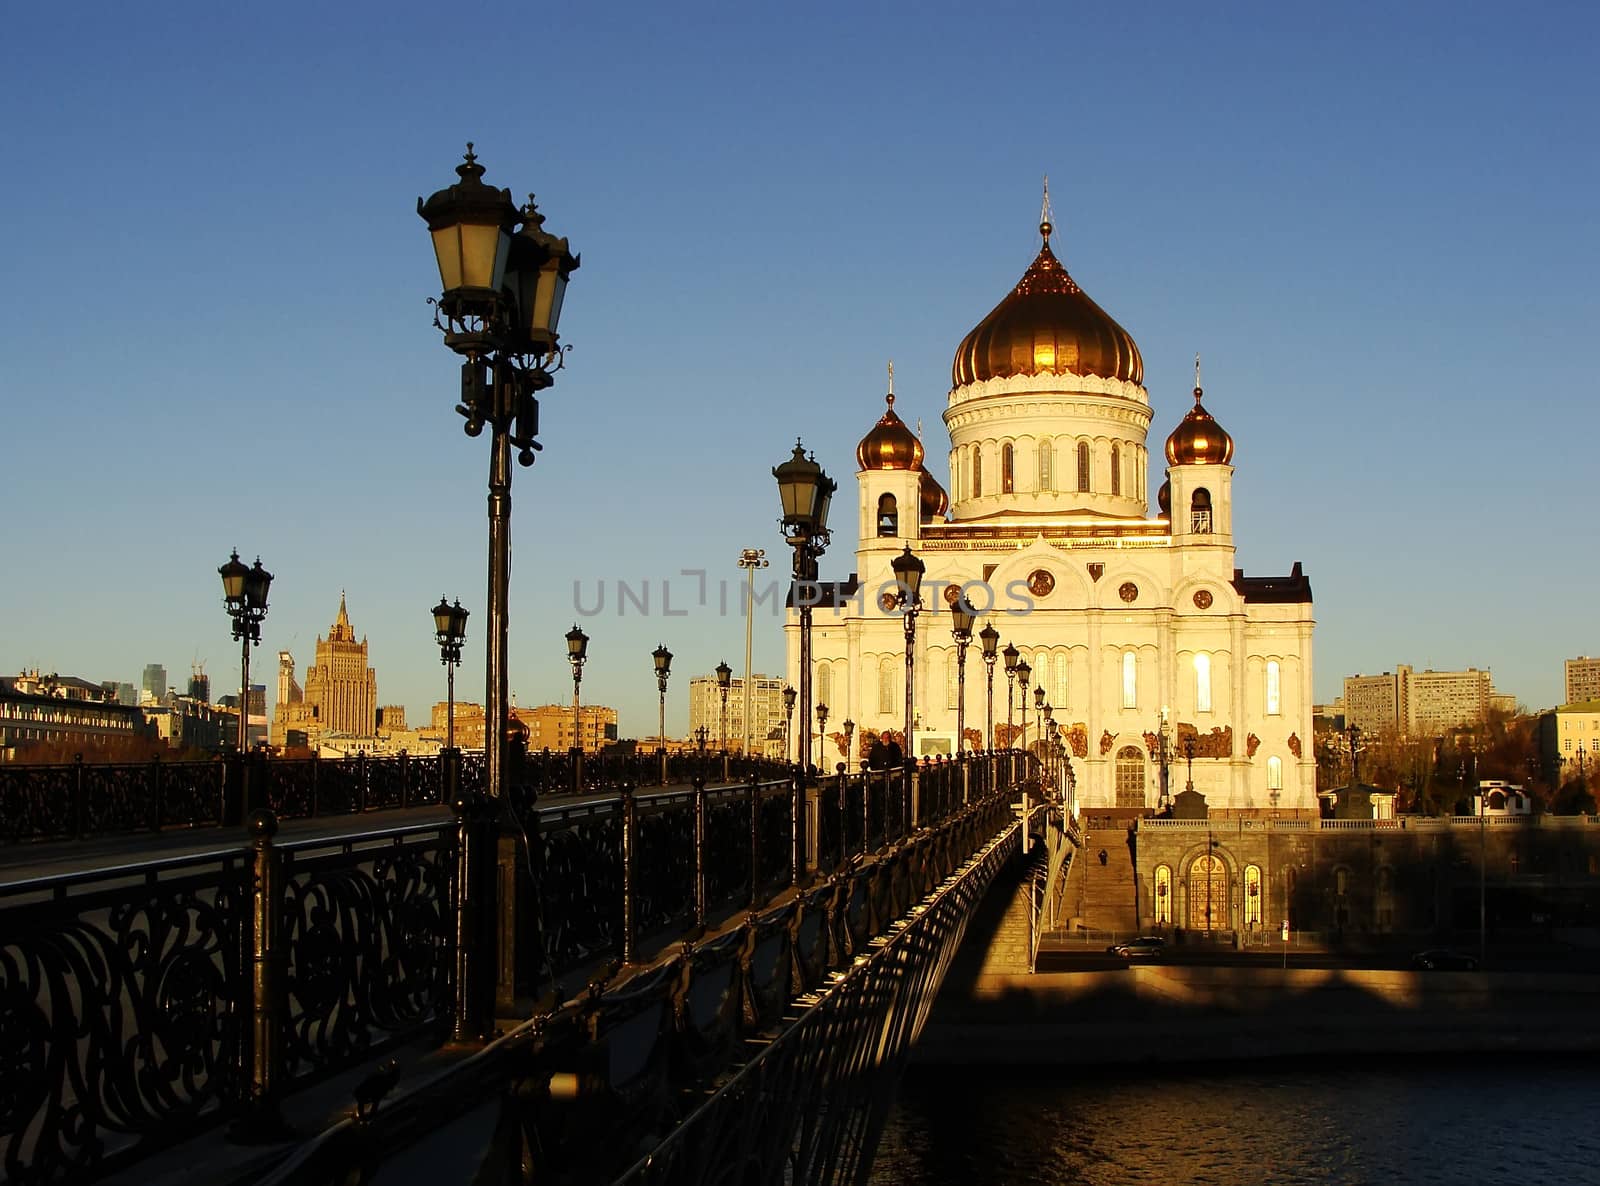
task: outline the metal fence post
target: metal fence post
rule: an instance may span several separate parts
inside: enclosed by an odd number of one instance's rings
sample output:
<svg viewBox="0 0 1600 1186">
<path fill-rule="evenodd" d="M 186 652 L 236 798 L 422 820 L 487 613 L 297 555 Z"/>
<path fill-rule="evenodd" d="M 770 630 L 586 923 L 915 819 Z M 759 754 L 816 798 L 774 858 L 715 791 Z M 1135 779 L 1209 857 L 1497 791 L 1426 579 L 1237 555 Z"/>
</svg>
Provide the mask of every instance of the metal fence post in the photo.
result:
<svg viewBox="0 0 1600 1186">
<path fill-rule="evenodd" d="M 625 781 L 621 788 L 622 824 L 621 854 L 622 858 L 622 916 L 621 920 L 622 942 L 621 956 L 624 963 L 630 965 L 635 962 L 636 930 L 635 907 L 635 870 L 638 834 L 637 804 L 633 784 Z"/>
<path fill-rule="evenodd" d="M 160 831 L 163 826 L 165 817 L 164 792 L 160 754 L 152 756 L 150 776 L 151 782 L 151 793 L 150 826 L 152 831 Z"/>
<path fill-rule="evenodd" d="M 462 791 L 459 785 L 459 751 L 455 751 L 446 776 L 445 788 L 453 793 L 449 803 L 456 819 L 457 843 L 455 876 L 453 880 L 453 987 L 451 1037 L 454 1042 L 476 1042 L 487 1033 L 486 1010 L 491 958 L 483 915 L 488 886 L 484 873 L 489 839 L 487 812 L 481 795 Z"/>
<path fill-rule="evenodd" d="M 707 919 L 706 821 L 705 783 L 701 776 L 696 775 L 693 781 L 693 801 L 695 857 L 694 878 L 694 924 L 697 931 L 704 931 Z"/>
<path fill-rule="evenodd" d="M 277 1107 L 281 1090 L 283 997 L 281 932 L 283 902 L 281 857 L 273 842 L 279 824 L 272 811 L 260 810 L 252 813 L 248 825 L 252 843 L 249 912 L 246 922 L 246 962 L 250 969 L 248 1021 L 241 1046 L 244 1093 L 243 1113 L 227 1132 L 230 1139 L 242 1143 L 281 1141 L 289 1133 Z"/>
<path fill-rule="evenodd" d="M 806 871 L 806 839 L 805 835 L 806 813 L 806 766 L 800 763 L 795 769 L 791 793 L 791 856 L 790 885 L 799 886 L 804 879 Z M 756 778 L 756 774 L 752 773 L 752 781 Z"/>
<path fill-rule="evenodd" d="M 750 855 L 749 899 L 748 903 L 752 908 L 757 904 L 760 878 L 760 821 L 759 816 L 760 802 L 759 785 L 757 779 L 753 776 L 748 780 L 747 797 L 749 805 L 750 843 L 749 847 Z"/>
</svg>

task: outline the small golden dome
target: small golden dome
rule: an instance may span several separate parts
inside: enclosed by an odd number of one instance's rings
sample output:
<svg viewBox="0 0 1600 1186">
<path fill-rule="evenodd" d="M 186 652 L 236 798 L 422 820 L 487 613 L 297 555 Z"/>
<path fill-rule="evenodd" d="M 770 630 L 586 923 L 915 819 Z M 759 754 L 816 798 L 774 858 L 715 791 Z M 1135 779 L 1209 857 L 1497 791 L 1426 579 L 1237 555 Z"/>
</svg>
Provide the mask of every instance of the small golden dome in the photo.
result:
<svg viewBox="0 0 1600 1186">
<path fill-rule="evenodd" d="M 949 507 L 948 493 L 928 471 L 922 470 L 919 486 L 921 516 L 924 521 L 942 519 Z"/>
<path fill-rule="evenodd" d="M 892 409 L 896 398 L 891 391 L 886 397 L 887 409 L 881 418 L 858 444 L 857 453 L 859 467 L 863 470 L 914 470 L 920 468 L 924 453 L 922 444 Z"/>
<path fill-rule="evenodd" d="M 1050 249 L 1051 224 L 1047 219 L 1039 224 L 1043 242 L 1039 253 L 1013 291 L 960 343 L 952 367 L 954 387 L 993 378 L 1068 373 L 1142 382 L 1142 357 L 1132 337 L 1080 289 Z"/>
<path fill-rule="evenodd" d="M 1202 389 L 1197 386 L 1194 390 L 1195 404 L 1166 441 L 1165 456 L 1170 465 L 1229 464 L 1234 452 L 1234 440 L 1201 405 Z"/>
<path fill-rule="evenodd" d="M 1165 480 L 1159 489 L 1157 498 L 1158 508 L 1158 517 L 1170 519 L 1171 515 L 1171 480 Z"/>
</svg>

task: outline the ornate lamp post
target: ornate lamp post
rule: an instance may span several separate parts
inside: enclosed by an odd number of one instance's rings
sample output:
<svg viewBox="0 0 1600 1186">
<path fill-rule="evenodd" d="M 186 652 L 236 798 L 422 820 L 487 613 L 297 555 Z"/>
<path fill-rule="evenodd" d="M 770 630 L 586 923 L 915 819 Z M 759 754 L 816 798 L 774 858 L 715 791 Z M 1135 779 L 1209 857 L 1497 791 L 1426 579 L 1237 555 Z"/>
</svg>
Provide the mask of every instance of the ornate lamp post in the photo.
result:
<svg viewBox="0 0 1600 1186">
<path fill-rule="evenodd" d="M 797 693 L 793 687 L 786 685 L 782 691 L 782 697 L 785 713 L 784 738 L 784 762 L 796 762 L 791 746 L 792 718 L 795 706 Z"/>
<path fill-rule="evenodd" d="M 1192 792 L 1194 788 L 1192 776 L 1192 765 L 1195 747 L 1195 738 L 1191 735 L 1185 737 L 1183 744 L 1187 766 L 1186 790 Z"/>
<path fill-rule="evenodd" d="M 991 751 L 995 748 L 993 728 L 993 703 L 994 669 L 998 654 L 999 633 L 990 622 L 979 633 L 983 658 L 986 668 L 986 707 L 984 744 Z"/>
<path fill-rule="evenodd" d="M 747 755 L 751 754 L 752 746 L 751 726 L 752 722 L 753 680 L 752 653 L 754 605 L 754 585 L 755 571 L 769 566 L 764 549 L 742 549 L 737 566 L 747 571 L 747 594 L 745 606 L 746 628 L 746 643 L 743 694 L 742 699 L 742 750 Z"/>
<path fill-rule="evenodd" d="M 799 620 L 798 668 L 799 672 L 798 706 L 801 723 L 809 730 L 812 689 L 811 637 L 813 608 L 819 598 L 818 563 L 830 540 L 827 524 L 828 511 L 836 486 L 813 458 L 807 456 L 798 438 L 792 456 L 772 470 L 779 489 L 782 514 L 780 522 L 784 537 L 793 550 L 793 597 Z M 805 840 L 805 789 L 803 777 L 795 778 L 791 806 L 791 881 L 798 886 L 804 876 Z M 797 754 L 797 765 L 804 765 L 806 753 Z"/>
<path fill-rule="evenodd" d="M 1007 677 L 1007 715 L 1006 719 L 1008 734 L 1006 750 L 1014 749 L 1012 734 L 1013 700 L 1014 682 L 1020 659 L 1020 652 L 1009 642 L 1002 652 L 1004 670 Z"/>
<path fill-rule="evenodd" d="M 1036 713 L 1036 730 L 1042 740 L 1042 734 L 1045 727 L 1043 714 L 1046 698 L 1046 692 L 1042 686 L 1035 685 L 1033 694 Z"/>
<path fill-rule="evenodd" d="M 824 703 L 818 703 L 816 710 L 818 737 L 817 766 L 820 771 L 825 771 L 825 725 L 828 715 L 828 706 Z"/>
<path fill-rule="evenodd" d="M 442 595 L 440 603 L 432 610 L 436 629 L 436 638 L 441 651 L 441 660 L 447 669 L 447 732 L 446 749 L 455 750 L 454 731 L 454 683 L 455 669 L 460 663 L 467 619 L 470 613 L 461 606 L 458 598 L 453 605 L 448 604 Z"/>
<path fill-rule="evenodd" d="M 569 662 L 572 670 L 574 691 L 573 702 L 574 751 L 578 756 L 584 751 L 581 728 L 581 712 L 580 689 L 583 667 L 585 662 L 589 637 L 576 624 L 566 635 Z M 581 762 L 581 756 L 577 760 Z"/>
<path fill-rule="evenodd" d="M 728 699 L 731 686 L 732 669 L 723 661 L 715 669 L 716 683 L 720 693 L 720 726 L 719 743 L 722 755 L 724 781 L 728 780 L 727 709 Z"/>
<path fill-rule="evenodd" d="M 241 684 L 237 748 L 241 755 L 248 752 L 249 682 L 250 647 L 260 642 L 260 626 L 267 613 L 269 589 L 273 576 L 262 567 L 259 556 L 253 566 L 248 567 L 242 563 L 235 549 L 229 561 L 217 570 L 223 582 L 225 607 L 232 621 L 232 637 L 242 643 L 241 668 Z"/>
<path fill-rule="evenodd" d="M 519 211 L 508 191 L 488 186 L 469 142 L 465 162 L 456 169 L 460 181 L 418 202 L 418 213 L 428 224 L 440 275 L 442 294 L 434 299 L 436 327 L 443 332 L 445 346 L 462 356 L 460 413 L 468 436 L 477 437 L 488 423 L 492 442 L 488 487 L 489 551 L 486 717 L 486 782 L 489 796 L 503 801 L 508 692 L 508 615 L 511 495 L 511 445 L 518 446 L 518 464 L 531 465 L 539 448 L 537 392 L 551 386 L 565 359 L 557 330 L 567 280 L 580 263 L 564 239 L 545 232 L 532 198 Z"/>
<path fill-rule="evenodd" d="M 661 785 L 668 785 L 668 767 L 664 727 L 664 712 L 665 696 L 669 677 L 672 653 L 661 643 L 653 653 L 654 667 L 658 684 L 659 702 L 658 731 L 660 753 Z"/>
<path fill-rule="evenodd" d="M 1015 672 L 1018 688 L 1018 698 L 1020 709 L 1020 726 L 1019 737 L 1022 743 L 1022 749 L 1026 753 L 1026 742 L 1029 681 L 1031 677 L 1031 665 L 1024 660 L 1019 660 Z"/>
<path fill-rule="evenodd" d="M 959 760 L 964 753 L 966 744 L 964 734 L 965 682 L 965 655 L 972 639 L 976 614 L 963 595 L 950 605 L 952 619 L 952 635 L 957 647 L 958 687 L 957 734 L 956 753 Z"/>
<path fill-rule="evenodd" d="M 919 596 L 921 580 L 925 572 L 925 564 L 906 545 L 903 553 L 890 561 L 897 585 L 897 592 L 892 595 L 895 605 L 904 615 L 906 670 L 905 699 L 905 744 L 903 756 L 908 772 L 915 762 L 914 735 L 914 698 L 915 630 L 916 616 L 923 606 Z"/>
<path fill-rule="evenodd" d="M 1171 732 L 1167 706 L 1162 706 L 1158 731 L 1159 793 L 1159 809 L 1163 811 L 1170 809 L 1171 804 L 1170 781 L 1170 766 L 1172 754 Z"/>
<path fill-rule="evenodd" d="M 842 724 L 845 740 L 844 766 L 846 772 L 849 772 L 853 758 L 853 737 L 855 729 L 855 723 L 848 717 Z"/>
</svg>

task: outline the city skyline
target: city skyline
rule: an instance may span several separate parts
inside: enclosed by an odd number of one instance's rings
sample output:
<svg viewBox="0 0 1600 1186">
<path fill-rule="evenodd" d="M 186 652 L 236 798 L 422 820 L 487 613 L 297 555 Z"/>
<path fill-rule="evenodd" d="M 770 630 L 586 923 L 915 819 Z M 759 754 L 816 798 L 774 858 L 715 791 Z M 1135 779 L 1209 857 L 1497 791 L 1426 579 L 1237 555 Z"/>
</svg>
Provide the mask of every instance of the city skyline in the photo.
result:
<svg viewBox="0 0 1600 1186">
<path fill-rule="evenodd" d="M 1581 595 L 1600 563 L 1570 538 L 1599 418 L 1583 351 L 1594 316 L 1593 157 L 1571 150 L 1591 137 L 1596 84 L 1583 59 L 1596 18 L 1548 8 L 1504 27 L 1494 12 L 1198 13 L 1170 6 L 1117 14 L 994 9 L 992 40 L 966 37 L 970 9 L 667 16 L 651 9 L 549 15 L 537 114 L 427 102 L 443 47 L 419 8 L 376 29 L 367 12 L 317 10 L 314 42 L 299 11 L 134 14 L 103 5 L 92 22 L 44 10 L 16 14 L 2 59 L 20 91 L 48 98 L 12 136 L 16 178 L 0 198 L 21 236 L 0 324 L 0 382 L 14 395 L 1 450 L 12 562 L 32 565 L 0 595 L 8 621 L 0 673 L 32 667 L 136 683 L 145 664 L 205 661 L 215 699 L 237 691 L 237 661 L 215 571 L 233 548 L 276 574 L 252 682 L 286 649 L 304 663 L 345 589 L 378 668 L 379 700 L 416 712 L 444 696 L 429 609 L 442 592 L 472 610 L 457 696 L 482 699 L 486 457 L 455 416 L 456 364 L 428 323 L 437 277 L 414 199 L 442 186 L 471 138 L 494 184 L 537 194 L 549 226 L 582 254 L 561 325 L 573 356 L 543 405 L 543 453 L 514 489 L 511 685 L 524 705 L 571 696 L 562 633 L 577 619 L 592 638 L 583 695 L 618 707 L 626 734 L 653 734 L 657 691 L 649 651 L 663 641 L 676 656 L 667 697 L 687 720 L 687 679 L 741 653 L 739 550 L 765 547 L 779 583 L 787 567 L 771 470 L 799 434 L 836 481 L 852 477 L 854 444 L 879 415 L 889 357 L 906 423 L 922 422 L 931 469 L 949 487 L 942 412 L 952 350 L 1026 265 L 1034 245 L 1041 174 L 1050 174 L 1062 260 L 1142 347 L 1158 437 L 1187 410 L 1192 356 L 1204 355 L 1208 405 L 1237 439 L 1240 562 L 1250 574 L 1304 565 L 1316 595 L 1315 696 L 1331 701 L 1346 675 L 1407 662 L 1443 670 L 1478 665 L 1531 708 L 1560 702 L 1563 660 L 1596 650 Z M 754 667 L 781 669 L 781 618 L 761 605 Z M 854 534 L 846 514 L 822 576 L 847 577 Z M 1039 34 L 1040 69 L 1016 70 L 1017 27 Z M 617 582 L 652 590 L 649 612 L 617 612 Z M 1137 46 L 1131 58 L 1074 47 Z"/>
</svg>

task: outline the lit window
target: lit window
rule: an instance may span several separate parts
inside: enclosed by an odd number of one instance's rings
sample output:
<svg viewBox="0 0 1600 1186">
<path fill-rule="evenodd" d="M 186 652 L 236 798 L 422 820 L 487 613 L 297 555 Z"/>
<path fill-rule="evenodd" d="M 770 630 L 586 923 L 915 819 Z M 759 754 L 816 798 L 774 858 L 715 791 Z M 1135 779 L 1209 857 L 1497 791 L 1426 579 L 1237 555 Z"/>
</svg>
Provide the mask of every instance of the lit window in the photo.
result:
<svg viewBox="0 0 1600 1186">
<path fill-rule="evenodd" d="M 981 446 L 975 444 L 972 449 L 972 496 L 976 498 L 982 496 L 982 469 Z"/>
<path fill-rule="evenodd" d="M 1212 712 L 1211 681 L 1211 669 L 1210 656 L 1205 653 L 1197 653 L 1194 658 L 1194 664 L 1196 683 L 1196 708 L 1198 712 Z"/>
<path fill-rule="evenodd" d="M 1140 808 L 1145 806 L 1145 783 L 1144 760 L 1140 750 L 1132 746 L 1126 746 L 1118 751 L 1115 764 L 1116 790 L 1116 806 L 1120 808 Z"/>
<path fill-rule="evenodd" d="M 1280 791 L 1282 787 L 1282 762 L 1279 756 L 1269 756 L 1267 760 L 1267 777 L 1268 789 L 1272 791 Z"/>
<path fill-rule="evenodd" d="M 831 704 L 833 698 L 832 691 L 831 664 L 824 662 L 818 665 L 816 672 L 816 682 L 815 703 L 822 704 Z"/>
<path fill-rule="evenodd" d="M 1137 691 L 1138 679 L 1137 658 L 1135 652 L 1129 651 L 1124 653 L 1123 660 L 1122 687 L 1122 707 L 1127 708 L 1138 708 L 1138 696 Z"/>
<path fill-rule="evenodd" d="M 1157 925 L 1171 925 L 1171 883 L 1172 875 L 1170 866 L 1163 864 L 1158 866 L 1155 871 L 1155 921 Z"/>
<path fill-rule="evenodd" d="M 1269 660 L 1266 665 L 1266 714 L 1271 715 L 1278 715 L 1281 711 L 1280 688 L 1280 663 L 1276 660 Z"/>
<path fill-rule="evenodd" d="M 1260 927 L 1262 919 L 1262 896 L 1261 871 L 1259 866 L 1252 864 L 1246 866 L 1244 873 L 1244 886 L 1245 924 L 1247 928 Z"/>
<path fill-rule="evenodd" d="M 895 669 L 894 661 L 887 656 L 880 658 L 878 673 L 878 712 L 882 714 L 892 713 L 895 708 L 894 681 Z"/>
<path fill-rule="evenodd" d="M 1120 496 L 1122 488 L 1122 476 L 1121 472 L 1122 456 L 1119 444 L 1113 443 L 1111 450 L 1111 494 Z"/>
<path fill-rule="evenodd" d="M 1001 493 L 1012 493 L 1014 489 L 1014 453 L 1013 446 L 1009 443 L 1002 445 L 1001 454 Z"/>
<path fill-rule="evenodd" d="M 1079 492 L 1087 492 L 1091 490 L 1090 471 L 1090 449 L 1087 441 L 1079 441 L 1077 448 L 1077 488 Z"/>
</svg>

